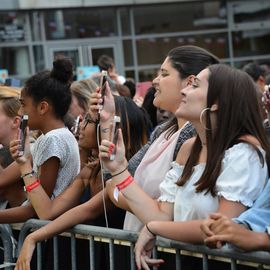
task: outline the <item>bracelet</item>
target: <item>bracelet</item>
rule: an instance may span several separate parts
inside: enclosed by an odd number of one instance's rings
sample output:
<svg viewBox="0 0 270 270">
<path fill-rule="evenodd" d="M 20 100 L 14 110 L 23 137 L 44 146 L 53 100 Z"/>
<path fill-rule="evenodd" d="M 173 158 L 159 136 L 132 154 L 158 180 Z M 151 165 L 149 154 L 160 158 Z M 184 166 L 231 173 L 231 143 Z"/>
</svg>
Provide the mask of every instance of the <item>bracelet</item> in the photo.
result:
<svg viewBox="0 0 270 270">
<path fill-rule="evenodd" d="M 111 175 L 111 178 L 119 175 L 126 171 L 128 169 L 128 165 L 127 167 L 118 173 L 117 173 L 113 175 Z"/>
<path fill-rule="evenodd" d="M 30 192 L 31 191 L 40 185 L 40 180 L 37 179 L 36 181 L 29 185 L 25 186 L 24 187 L 24 191 Z"/>
<path fill-rule="evenodd" d="M 35 172 L 32 170 L 31 172 L 27 173 L 21 175 L 21 178 L 29 178 L 33 177 Z"/>
<path fill-rule="evenodd" d="M 130 184 L 132 183 L 134 179 L 133 178 L 131 175 L 129 176 L 124 180 L 120 183 L 116 185 L 116 188 L 120 191 L 125 188 Z"/>
<path fill-rule="evenodd" d="M 150 229 L 147 223 L 146 222 L 145 226 L 148 231 L 154 236 L 152 237 L 156 237 L 156 233 L 155 235 Z"/>
</svg>

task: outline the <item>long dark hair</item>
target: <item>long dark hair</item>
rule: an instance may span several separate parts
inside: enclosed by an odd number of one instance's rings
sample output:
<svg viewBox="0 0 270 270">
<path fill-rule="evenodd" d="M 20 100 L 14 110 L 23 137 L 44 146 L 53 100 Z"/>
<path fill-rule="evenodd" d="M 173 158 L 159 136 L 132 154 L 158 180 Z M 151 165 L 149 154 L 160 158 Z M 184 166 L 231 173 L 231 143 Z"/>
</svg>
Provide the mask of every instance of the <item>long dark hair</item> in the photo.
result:
<svg viewBox="0 0 270 270">
<path fill-rule="evenodd" d="M 261 146 L 266 152 L 266 161 L 269 172 L 270 164 L 270 146 L 263 125 L 263 119 L 261 113 L 260 105 L 255 85 L 251 78 L 245 72 L 220 64 L 209 66 L 210 75 L 209 76 L 209 84 L 207 98 L 207 107 L 209 108 L 216 103 L 218 104 L 217 116 L 217 127 L 213 130 L 210 118 L 210 112 L 206 111 L 206 123 L 207 128 L 206 132 L 207 154 L 206 166 L 202 175 L 196 184 L 196 192 L 206 191 L 206 193 L 210 192 L 214 196 L 216 195 L 215 188 L 216 182 L 221 170 L 222 160 L 227 149 L 240 142 L 245 142 L 252 145 L 256 149 L 263 166 L 264 162 L 263 156 L 257 147 L 251 143 L 243 140 L 243 135 L 249 135 L 253 136 L 260 142 Z M 181 178 L 177 183 L 180 187 L 187 182 L 193 172 L 193 168 L 198 162 L 201 149 L 201 142 L 198 135 L 192 148 L 190 156 L 186 164 Z"/>
<path fill-rule="evenodd" d="M 191 75 L 197 75 L 200 71 L 213 64 L 219 63 L 219 59 L 215 56 L 206 50 L 202 48 L 195 46 L 189 45 L 184 46 L 180 46 L 175 48 L 168 52 L 167 58 L 168 57 L 173 68 L 175 68 L 179 73 L 180 79 L 184 79 Z M 170 120 L 164 126 L 163 131 L 167 130 L 166 134 L 166 138 L 168 138 L 174 134 L 178 129 L 177 121 L 176 116 Z"/>
<path fill-rule="evenodd" d="M 147 142 L 148 138 L 147 133 L 148 128 L 146 125 L 146 121 L 144 112 L 139 108 L 131 98 L 122 96 L 114 96 L 115 100 L 116 111 L 116 115 L 120 116 L 121 120 L 120 125 L 122 130 L 123 136 L 126 152 L 126 157 L 128 160 L 140 150 L 143 145 Z"/>
</svg>

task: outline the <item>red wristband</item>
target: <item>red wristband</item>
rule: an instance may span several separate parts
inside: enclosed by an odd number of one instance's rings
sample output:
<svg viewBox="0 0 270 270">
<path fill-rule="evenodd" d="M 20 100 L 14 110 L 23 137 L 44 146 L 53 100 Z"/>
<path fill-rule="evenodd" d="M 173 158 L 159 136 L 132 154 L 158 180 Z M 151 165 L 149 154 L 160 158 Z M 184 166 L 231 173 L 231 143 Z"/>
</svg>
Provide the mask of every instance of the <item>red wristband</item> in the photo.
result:
<svg viewBox="0 0 270 270">
<path fill-rule="evenodd" d="M 124 180 L 120 183 L 115 186 L 117 187 L 119 191 L 125 188 L 130 184 L 132 183 L 134 179 L 133 178 L 131 175 L 129 176 Z"/>
<path fill-rule="evenodd" d="M 31 184 L 24 187 L 24 190 L 28 192 L 32 191 L 34 189 L 40 185 L 40 180 L 37 179 L 36 181 Z"/>
</svg>

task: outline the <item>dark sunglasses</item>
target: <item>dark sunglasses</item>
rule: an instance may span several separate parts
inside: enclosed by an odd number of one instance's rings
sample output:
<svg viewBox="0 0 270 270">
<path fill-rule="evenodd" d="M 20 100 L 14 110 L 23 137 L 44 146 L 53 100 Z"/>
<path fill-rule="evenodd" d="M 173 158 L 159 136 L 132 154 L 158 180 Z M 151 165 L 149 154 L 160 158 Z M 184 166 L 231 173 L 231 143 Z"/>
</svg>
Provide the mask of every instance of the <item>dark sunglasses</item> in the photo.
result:
<svg viewBox="0 0 270 270">
<path fill-rule="evenodd" d="M 85 129 L 89 123 L 95 124 L 96 125 L 98 124 L 98 120 L 93 120 L 90 114 L 88 112 L 85 116 L 83 121 L 84 121 L 83 129 Z"/>
</svg>

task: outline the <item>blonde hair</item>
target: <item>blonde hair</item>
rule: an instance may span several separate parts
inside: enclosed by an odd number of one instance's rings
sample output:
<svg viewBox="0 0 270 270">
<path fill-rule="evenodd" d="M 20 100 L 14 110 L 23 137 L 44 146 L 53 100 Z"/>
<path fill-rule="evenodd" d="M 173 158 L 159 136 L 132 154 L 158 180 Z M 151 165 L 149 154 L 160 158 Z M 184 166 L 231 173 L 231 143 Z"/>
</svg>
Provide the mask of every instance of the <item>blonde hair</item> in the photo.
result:
<svg viewBox="0 0 270 270">
<path fill-rule="evenodd" d="M 73 95 L 77 98 L 79 106 L 85 110 L 83 111 L 87 111 L 89 110 L 90 102 L 90 94 L 96 91 L 97 85 L 91 78 L 87 78 L 87 79 L 76 81 L 73 82 L 70 87 L 72 95 Z"/>
<path fill-rule="evenodd" d="M 3 110 L 5 114 L 9 117 L 14 117 L 18 115 L 18 112 L 20 108 L 20 99 L 19 101 L 21 89 L 17 88 L 10 87 L 6 86 L 0 86 L 0 102 L 2 105 Z"/>
</svg>

